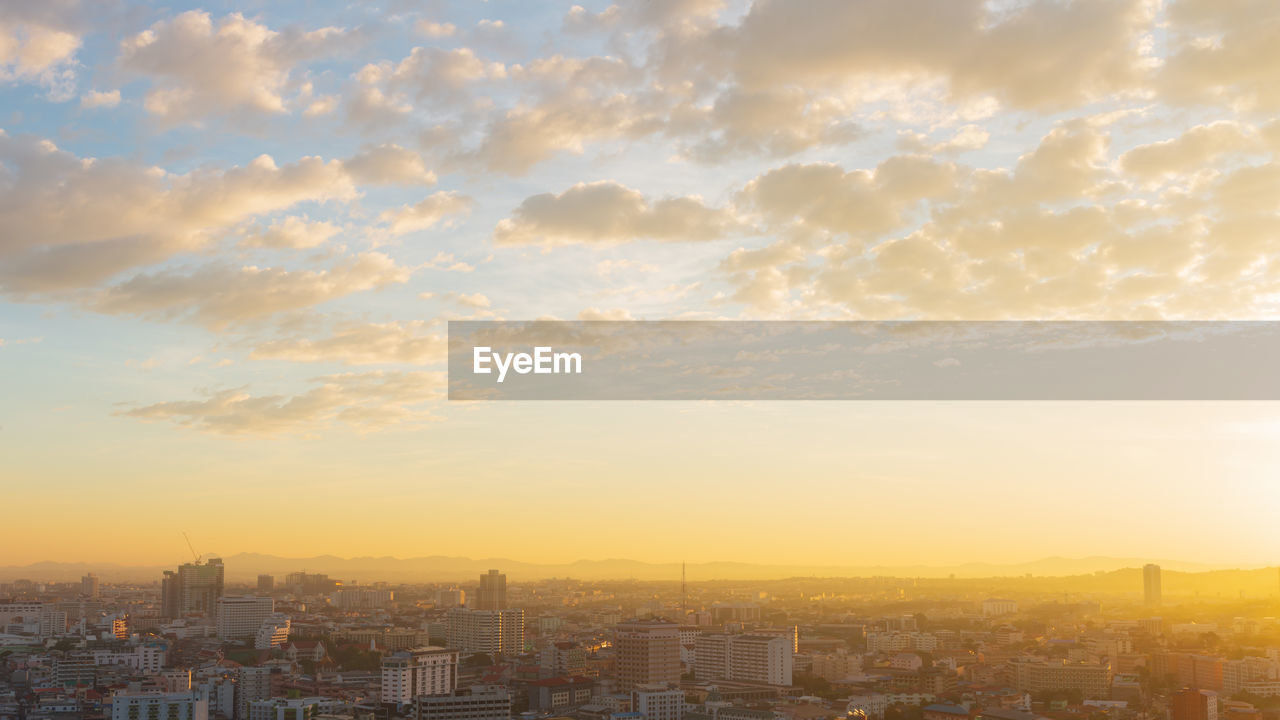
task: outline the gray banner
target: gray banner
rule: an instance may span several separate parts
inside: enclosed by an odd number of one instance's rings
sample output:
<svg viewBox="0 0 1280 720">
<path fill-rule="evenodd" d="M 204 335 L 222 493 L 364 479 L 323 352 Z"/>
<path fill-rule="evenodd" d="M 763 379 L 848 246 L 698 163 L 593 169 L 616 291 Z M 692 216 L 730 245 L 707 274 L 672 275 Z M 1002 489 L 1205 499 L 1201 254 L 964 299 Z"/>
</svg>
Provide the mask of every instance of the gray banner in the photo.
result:
<svg viewBox="0 0 1280 720">
<path fill-rule="evenodd" d="M 559 321 L 496 322 L 454 321 L 449 323 L 449 400 L 1280 400 L 1280 322 L 931 322 Z"/>
</svg>

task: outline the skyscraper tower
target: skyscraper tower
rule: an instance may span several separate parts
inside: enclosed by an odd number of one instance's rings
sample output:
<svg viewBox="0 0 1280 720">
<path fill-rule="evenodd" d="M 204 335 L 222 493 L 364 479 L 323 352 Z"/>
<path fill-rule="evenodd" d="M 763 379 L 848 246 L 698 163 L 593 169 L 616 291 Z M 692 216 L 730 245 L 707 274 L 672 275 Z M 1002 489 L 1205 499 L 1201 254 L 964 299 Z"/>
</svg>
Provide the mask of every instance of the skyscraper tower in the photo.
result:
<svg viewBox="0 0 1280 720">
<path fill-rule="evenodd" d="M 506 589 L 507 583 L 506 576 L 495 569 L 491 569 L 485 574 L 480 576 L 480 585 L 476 597 L 475 610 L 499 611 L 508 609 Z"/>
<path fill-rule="evenodd" d="M 1162 588 L 1161 567 L 1155 564 L 1146 564 L 1143 569 L 1144 593 L 1144 601 L 1146 606 L 1151 607 L 1159 607 L 1162 603 Z"/>
</svg>

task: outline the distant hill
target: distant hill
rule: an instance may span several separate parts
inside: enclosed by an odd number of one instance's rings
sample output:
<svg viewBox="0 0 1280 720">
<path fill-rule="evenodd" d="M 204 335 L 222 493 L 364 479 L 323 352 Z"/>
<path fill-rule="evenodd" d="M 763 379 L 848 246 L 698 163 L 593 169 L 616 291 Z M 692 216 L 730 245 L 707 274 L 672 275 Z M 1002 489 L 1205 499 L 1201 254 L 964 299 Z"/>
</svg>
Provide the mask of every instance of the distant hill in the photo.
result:
<svg viewBox="0 0 1280 720">
<path fill-rule="evenodd" d="M 470 582 L 487 569 L 499 568 L 515 581 L 555 577 L 570 577 L 587 580 L 626 579 L 678 582 L 681 572 L 680 563 L 651 563 L 622 559 L 582 560 L 565 564 L 537 564 L 502 558 L 475 558 L 432 556 L 410 558 L 376 557 L 343 558 L 330 555 L 296 558 L 254 553 L 242 553 L 224 557 L 229 582 L 253 581 L 259 573 L 279 576 L 296 571 L 324 573 L 345 582 Z M 690 563 L 686 571 L 691 581 L 722 580 L 764 580 L 794 577 L 859 577 L 956 578 L 1069 577 L 1139 568 L 1150 559 L 1101 557 L 1071 558 L 1053 557 L 1019 564 L 970 563 L 952 566 L 936 565 L 878 566 L 780 565 L 727 562 Z M 0 582 L 23 578 L 41 581 L 76 581 L 86 572 L 95 572 L 106 582 L 158 580 L 166 566 L 132 566 L 98 563 L 42 562 L 24 566 L 0 566 Z M 1166 589 L 1174 592 L 1177 581 L 1172 578 L 1172 573 L 1201 573 L 1230 570 L 1226 567 L 1166 560 L 1156 560 L 1167 572 Z M 1260 574 L 1249 586 L 1261 583 L 1275 590 L 1277 579 L 1274 569 L 1268 577 L 1260 568 L 1247 571 Z"/>
</svg>

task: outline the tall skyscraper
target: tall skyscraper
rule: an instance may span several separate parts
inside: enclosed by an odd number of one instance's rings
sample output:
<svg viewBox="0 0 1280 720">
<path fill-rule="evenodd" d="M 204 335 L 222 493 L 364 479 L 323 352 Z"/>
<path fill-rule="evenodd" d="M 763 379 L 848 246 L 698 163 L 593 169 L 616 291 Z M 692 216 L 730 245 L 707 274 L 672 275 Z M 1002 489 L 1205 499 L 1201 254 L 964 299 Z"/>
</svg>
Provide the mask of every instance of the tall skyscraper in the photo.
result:
<svg viewBox="0 0 1280 720">
<path fill-rule="evenodd" d="M 242 596 L 244 597 L 222 597 L 217 599 L 216 604 L 217 611 L 216 626 L 218 638 L 222 640 L 243 640 L 255 637 L 265 620 L 274 613 L 274 600 L 269 597 Z"/>
<path fill-rule="evenodd" d="M 161 601 L 163 616 L 173 618 L 194 614 L 202 614 L 211 619 L 215 616 L 218 598 L 223 596 L 224 578 L 224 567 L 220 558 L 214 558 L 204 562 L 187 563 L 178 567 L 176 571 L 165 571 L 162 582 Z"/>
<path fill-rule="evenodd" d="M 480 576 L 480 585 L 476 597 L 475 610 L 499 611 L 508 609 L 507 600 L 507 576 L 492 568 L 487 573 Z"/>
<path fill-rule="evenodd" d="M 1146 564 L 1143 569 L 1144 591 L 1144 597 L 1145 605 L 1149 607 L 1159 607 L 1162 603 L 1161 567 L 1155 564 Z"/>
<path fill-rule="evenodd" d="M 467 652 L 481 652 L 494 656 L 520 654 L 524 648 L 524 612 L 520 609 L 509 609 L 501 611 L 471 610 L 462 608 L 452 608 L 446 616 L 448 646 Z"/>
<path fill-rule="evenodd" d="M 680 643 L 679 627 L 676 623 L 661 619 L 634 620 L 618 624 L 615 629 L 615 644 L 619 690 L 628 691 L 639 685 L 659 683 L 679 683 L 681 676 Z"/>
<path fill-rule="evenodd" d="M 88 573 L 82 577 L 82 583 L 81 594 L 89 598 L 98 598 L 100 585 L 98 576 L 93 573 Z"/>
<path fill-rule="evenodd" d="M 257 589 L 259 593 L 271 593 L 274 589 L 274 576 L 266 574 L 260 574 L 257 578 Z"/>
</svg>

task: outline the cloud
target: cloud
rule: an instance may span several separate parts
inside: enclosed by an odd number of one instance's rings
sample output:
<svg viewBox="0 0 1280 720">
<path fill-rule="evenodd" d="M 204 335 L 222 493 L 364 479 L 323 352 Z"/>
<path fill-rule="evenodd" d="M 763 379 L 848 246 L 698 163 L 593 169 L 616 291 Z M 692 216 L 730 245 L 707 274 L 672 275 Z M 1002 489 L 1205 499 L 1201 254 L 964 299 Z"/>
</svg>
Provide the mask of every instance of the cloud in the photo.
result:
<svg viewBox="0 0 1280 720">
<path fill-rule="evenodd" d="M 451 23 L 441 23 L 420 19 L 415 24 L 415 31 L 422 35 L 435 39 L 450 37 L 456 33 L 457 29 L 455 25 Z"/>
<path fill-rule="evenodd" d="M 441 362 L 445 359 L 446 339 L 430 332 L 428 324 L 422 321 L 400 323 L 342 323 L 337 326 L 329 336 L 318 338 L 294 337 L 272 340 L 256 345 L 249 356 L 253 359 L 272 359 L 296 362 L 336 362 L 349 365 L 388 364 L 406 364 L 423 365 Z"/>
<path fill-rule="evenodd" d="M 1265 148 L 1229 126 L 1191 128 L 1171 140 L 1132 148 L 1115 159 L 1105 136 L 1089 124 L 1074 120 L 1058 125 L 1008 167 L 974 169 L 944 165 L 925 158 L 891 158 L 874 169 L 846 170 L 834 165 L 791 165 L 763 174 L 743 189 L 741 207 L 758 212 L 782 239 L 765 248 L 737 249 L 721 265 L 735 289 L 729 298 L 767 314 L 836 312 L 855 318 L 916 317 L 970 319 L 1106 319 L 1258 317 L 1275 313 L 1274 294 L 1280 290 L 1280 267 L 1271 260 L 1279 250 L 1280 166 Z M 1154 175 L 1195 169 L 1197 188 L 1176 184 L 1156 197 L 1117 174 Z M 1230 159 L 1224 148 L 1234 148 L 1246 164 Z M 924 213 L 901 214 L 908 207 L 919 207 Z"/>
<path fill-rule="evenodd" d="M 272 435 L 284 432 L 329 426 L 336 422 L 369 432 L 397 424 L 431 419 L 420 405 L 440 398 L 445 381 L 442 373 L 376 371 L 321 376 L 310 381 L 313 387 L 297 395 L 281 394 L 254 396 L 242 388 L 211 392 L 204 399 L 162 402 L 121 411 L 116 415 L 149 421 L 166 421 L 205 432 L 236 435 Z"/>
<path fill-rule="evenodd" d="M 1119 159 L 1120 169 L 1147 182 L 1168 175 L 1173 175 L 1195 171 L 1210 165 L 1225 154 L 1250 148 L 1252 140 L 1251 133 L 1235 121 L 1219 121 L 1210 124 L 1193 127 L 1177 138 L 1136 147 L 1122 154 Z"/>
<path fill-rule="evenodd" d="M 119 63 L 127 70 L 153 79 L 144 99 L 144 108 L 150 113 L 169 122 L 188 122 L 208 116 L 244 112 L 282 114 L 289 110 L 285 93 L 294 65 L 334 48 L 347 37 L 344 29 L 329 27 L 307 32 L 291 28 L 278 32 L 234 12 L 215 23 L 208 13 L 192 9 L 166 21 L 157 22 L 148 29 L 121 42 Z"/>
<path fill-rule="evenodd" d="M 1270 113 L 1280 110 L 1280 90 L 1274 80 L 1280 69 L 1280 51 L 1275 36 L 1276 10 L 1274 4 L 1263 0 L 1233 0 L 1225 3 L 1212 0 L 1176 0 L 1168 6 L 1171 51 L 1160 69 L 1156 85 L 1163 99 L 1174 104 L 1205 104 L 1236 108 L 1243 111 Z"/>
<path fill-rule="evenodd" d="M 45 140 L 28 136 L 10 136 L 0 131 L 0 178 L 0 225 L 6 229 L 0 236 L 0 288 L 9 293 L 21 295 L 68 291 L 92 286 L 130 268 L 157 263 L 178 253 L 203 248 L 225 231 L 251 217 L 281 210 L 303 202 L 344 201 L 355 197 L 355 188 L 341 163 L 310 156 L 281 166 L 264 154 L 243 167 L 197 169 L 185 174 L 174 174 L 119 158 L 80 158 Z"/>
<path fill-rule="evenodd" d="M 382 212 L 380 220 L 393 236 L 421 230 L 429 229 L 449 217 L 464 214 L 469 211 L 473 203 L 472 198 L 450 191 L 440 191 L 428 196 L 418 203 Z"/>
<path fill-rule="evenodd" d="M 662 128 L 662 119 L 653 103 L 654 95 L 641 93 L 594 93 L 585 88 L 577 87 L 559 92 L 533 103 L 518 105 L 499 114 L 486 128 L 479 146 L 459 155 L 458 159 L 494 172 L 510 175 L 523 175 L 533 167 L 560 152 L 583 153 L 587 143 L 625 138 L 641 138 Z"/>
<path fill-rule="evenodd" d="M 506 67 L 501 63 L 482 60 L 471 48 L 460 48 L 449 50 L 431 47 L 415 47 L 394 69 L 387 80 L 393 89 L 406 90 L 419 99 L 454 96 L 472 84 L 481 81 L 506 78 Z"/>
<path fill-rule="evenodd" d="M 900 226 L 905 220 L 905 213 L 923 199 L 945 196 L 953 190 L 957 173 L 956 166 L 921 156 L 896 156 L 885 161 L 872 171 L 859 170 L 847 173 L 834 164 L 791 164 L 768 172 L 749 182 L 741 194 L 743 203 L 760 214 L 767 222 L 774 225 L 795 223 L 801 228 L 863 236 L 875 236 Z"/>
<path fill-rule="evenodd" d="M 669 197 L 650 202 L 639 192 L 613 182 L 602 181 L 588 184 L 578 184 L 560 194 L 543 194 L 526 198 L 510 217 L 499 222 L 494 231 L 495 243 L 507 245 L 542 244 L 546 245 L 619 243 L 645 239 L 668 241 L 702 241 L 721 238 L 737 225 L 729 211 L 707 207 L 698 197 Z"/>
<path fill-rule="evenodd" d="M 237 267 L 220 264 L 203 266 L 191 271 L 167 270 L 138 275 L 103 291 L 90 306 L 99 312 L 165 320 L 187 320 L 218 330 L 264 318 L 277 313 L 306 308 L 355 293 L 405 283 L 411 272 L 382 253 L 367 252 L 343 260 L 329 270 L 288 270 L 279 268 Z"/>
<path fill-rule="evenodd" d="M 855 4 L 839 0 L 816 0 L 798 5 L 780 0 L 756 0 L 737 25 L 724 25 L 666 38 L 660 56 L 674 74 L 677 67 L 693 65 L 713 75 L 727 74 L 748 91 L 790 86 L 828 90 L 873 79 L 907 83 L 940 79 L 955 99 L 991 94 L 1013 107 L 1036 111 L 1056 110 L 1139 88 L 1150 63 L 1140 40 L 1154 18 L 1150 4 L 1142 0 L 1034 0 L 1024 4 L 998 7 L 983 0 L 866 0 Z"/>
<path fill-rule="evenodd" d="M 434 185 L 437 179 L 435 173 L 429 170 L 419 154 L 395 144 L 383 144 L 364 149 L 344 162 L 344 166 L 357 183 L 369 185 Z"/>
<path fill-rule="evenodd" d="M 317 247 L 339 232 L 340 228 L 332 223 L 319 221 L 313 222 L 301 217 L 291 216 L 264 228 L 260 227 L 247 233 L 242 241 L 243 246 L 250 247 L 303 249 Z"/>
<path fill-rule="evenodd" d="M 87 109 L 100 108 L 110 108 L 115 107 L 120 104 L 121 96 L 119 90 L 114 90 L 110 91 L 91 91 L 81 96 L 80 102 L 80 106 Z"/>
<path fill-rule="evenodd" d="M 43 3 L 32 3 L 28 8 L 19 3 L 0 11 L 0 83 L 30 83 L 45 87 L 51 100 L 62 101 L 73 97 L 76 79 L 76 55 L 82 44 L 81 36 L 69 26 L 69 19 L 80 11 L 76 3 L 49 2 L 44 12 L 39 6 Z"/>
<path fill-rule="evenodd" d="M 813 98 L 798 88 L 774 88 L 752 91 L 732 88 L 717 97 L 702 119 L 706 126 L 694 135 L 700 138 L 688 145 L 686 151 L 693 159 L 706 162 L 718 162 L 748 154 L 777 157 L 791 155 L 819 145 L 836 145 L 851 142 L 861 135 L 859 127 L 850 120 L 851 108 L 843 102 L 828 98 Z"/>
</svg>

